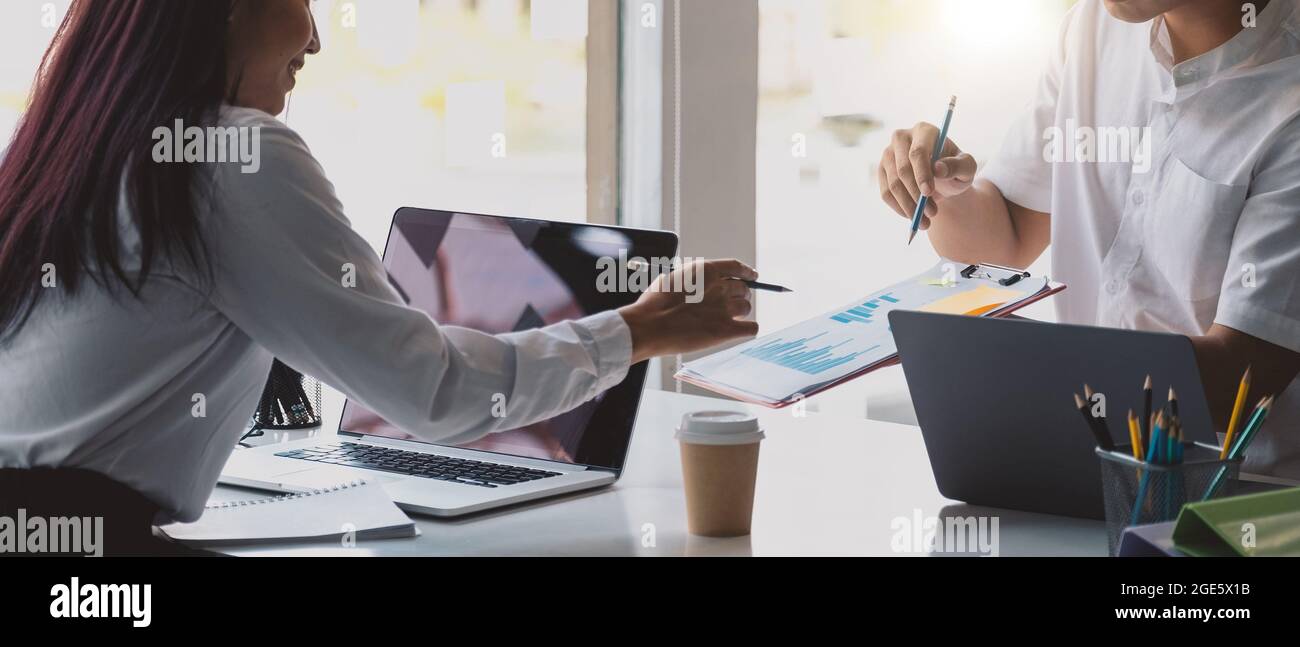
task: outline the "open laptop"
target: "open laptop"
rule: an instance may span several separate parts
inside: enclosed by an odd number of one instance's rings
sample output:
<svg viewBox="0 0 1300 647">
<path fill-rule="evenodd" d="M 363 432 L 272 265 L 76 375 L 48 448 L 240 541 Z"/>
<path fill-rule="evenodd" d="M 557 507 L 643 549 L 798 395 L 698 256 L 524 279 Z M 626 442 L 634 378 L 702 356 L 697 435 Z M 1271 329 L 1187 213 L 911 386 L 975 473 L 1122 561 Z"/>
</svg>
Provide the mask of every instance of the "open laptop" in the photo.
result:
<svg viewBox="0 0 1300 647">
<path fill-rule="evenodd" d="M 1111 434 L 1117 445 L 1128 445 L 1127 411 L 1143 412 L 1143 384 L 1148 374 L 1154 381 L 1153 407 L 1163 406 L 1170 384 L 1174 387 L 1188 440 L 1217 444 L 1191 341 L 1185 336 L 1008 319 L 996 319 L 895 310 L 889 319 L 938 488 L 945 497 L 980 505 L 1096 519 L 1104 518 L 1099 459 L 1094 455 L 1095 442 L 1073 401 L 1073 393 L 1083 394 L 1085 382 L 1103 397 Z"/>
<path fill-rule="evenodd" d="M 634 365 L 623 382 L 573 411 L 527 427 L 494 434 L 468 445 L 448 446 L 420 441 L 354 401 L 345 403 L 336 440 L 311 439 L 235 452 L 220 477 L 222 483 L 287 492 L 300 492 L 361 478 L 381 483 L 396 503 L 405 510 L 437 516 L 454 516 L 611 484 L 619 479 L 626 457 L 646 375 L 646 364 Z M 408 304 L 428 312 L 436 322 L 499 334 L 532 329 L 629 305 L 639 296 L 627 291 L 600 290 L 598 258 L 673 258 L 678 240 L 673 233 L 405 208 L 395 214 L 383 258 L 393 288 Z"/>
</svg>

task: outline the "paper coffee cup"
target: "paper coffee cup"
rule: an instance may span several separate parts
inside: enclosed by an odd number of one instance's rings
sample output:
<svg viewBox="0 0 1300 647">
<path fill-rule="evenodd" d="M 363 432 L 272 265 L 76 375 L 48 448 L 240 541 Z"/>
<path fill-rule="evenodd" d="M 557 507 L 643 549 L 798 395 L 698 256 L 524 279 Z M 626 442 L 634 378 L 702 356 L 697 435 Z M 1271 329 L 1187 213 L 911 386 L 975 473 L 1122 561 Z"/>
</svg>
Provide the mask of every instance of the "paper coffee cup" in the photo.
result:
<svg viewBox="0 0 1300 647">
<path fill-rule="evenodd" d="M 685 415 L 677 432 L 680 445 L 689 530 L 692 534 L 711 537 L 732 537 L 748 535 L 750 531 L 760 443 L 765 436 L 754 416 L 745 413 L 722 411 L 703 411 Z"/>
</svg>

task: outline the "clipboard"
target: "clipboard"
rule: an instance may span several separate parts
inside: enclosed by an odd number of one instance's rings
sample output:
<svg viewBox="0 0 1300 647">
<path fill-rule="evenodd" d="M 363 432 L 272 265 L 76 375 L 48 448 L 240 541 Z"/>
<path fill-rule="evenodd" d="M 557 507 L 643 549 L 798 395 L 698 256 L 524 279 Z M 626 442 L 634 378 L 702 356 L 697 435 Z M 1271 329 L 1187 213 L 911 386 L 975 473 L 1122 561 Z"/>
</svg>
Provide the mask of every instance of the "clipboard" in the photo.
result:
<svg viewBox="0 0 1300 647">
<path fill-rule="evenodd" d="M 845 363 L 825 377 L 810 373 L 807 383 L 783 395 L 787 387 L 798 383 L 801 378 L 790 371 L 767 366 L 772 363 L 799 371 L 814 369 L 843 360 L 834 358 L 834 351 L 850 342 L 807 350 L 808 360 L 800 360 L 798 343 L 820 338 L 824 334 L 835 335 L 837 325 L 878 324 L 889 309 L 908 309 L 992 317 L 1006 317 L 1023 308 L 1063 291 L 1067 287 L 1044 277 L 1035 278 L 1028 271 L 987 263 L 971 265 L 944 260 L 927 272 L 886 288 L 845 307 L 684 365 L 674 377 L 681 381 L 741 401 L 775 409 L 781 409 L 885 367 L 897 365 L 900 360 L 887 327 L 870 332 L 880 343 L 860 360 Z M 740 386 L 761 380 L 756 374 L 763 371 L 779 372 L 780 382 L 770 393 Z M 934 287 L 935 300 L 921 302 L 930 291 L 916 288 L 917 284 Z M 1018 296 L 1005 302 L 996 299 L 1018 290 Z M 942 289 L 960 287 L 964 289 L 948 294 Z M 796 359 L 799 363 L 786 363 L 786 356 Z M 795 350 L 782 350 L 795 343 Z M 980 306 L 966 309 L 972 303 Z"/>
</svg>

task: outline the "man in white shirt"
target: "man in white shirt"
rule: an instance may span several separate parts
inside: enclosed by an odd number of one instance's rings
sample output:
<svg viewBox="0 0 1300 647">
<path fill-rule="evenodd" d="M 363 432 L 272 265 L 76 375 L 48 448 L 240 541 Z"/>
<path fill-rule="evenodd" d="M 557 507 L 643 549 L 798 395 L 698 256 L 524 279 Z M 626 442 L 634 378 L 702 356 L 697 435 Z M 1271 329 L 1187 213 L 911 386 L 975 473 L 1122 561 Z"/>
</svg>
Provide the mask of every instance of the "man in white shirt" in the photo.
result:
<svg viewBox="0 0 1300 647">
<path fill-rule="evenodd" d="M 1010 132 L 999 155 L 977 174 L 976 161 L 949 138 L 939 163 L 929 164 L 939 130 L 929 123 L 896 133 L 877 170 L 884 201 L 909 219 L 921 194 L 932 198 L 922 224 L 937 252 L 955 260 L 1027 267 L 1051 244 L 1052 274 L 1070 287 L 1055 299 L 1062 322 L 1180 333 L 1191 336 L 1217 428 L 1225 428 L 1240 375 L 1251 365 L 1254 381 L 1248 407 L 1267 394 L 1279 395 L 1268 425 L 1250 449 L 1247 470 L 1300 479 L 1300 395 L 1295 380 L 1300 364 L 1300 11 L 1295 0 L 1243 3 L 1220 0 L 1081 0 L 1068 14 L 1032 105 Z"/>
</svg>

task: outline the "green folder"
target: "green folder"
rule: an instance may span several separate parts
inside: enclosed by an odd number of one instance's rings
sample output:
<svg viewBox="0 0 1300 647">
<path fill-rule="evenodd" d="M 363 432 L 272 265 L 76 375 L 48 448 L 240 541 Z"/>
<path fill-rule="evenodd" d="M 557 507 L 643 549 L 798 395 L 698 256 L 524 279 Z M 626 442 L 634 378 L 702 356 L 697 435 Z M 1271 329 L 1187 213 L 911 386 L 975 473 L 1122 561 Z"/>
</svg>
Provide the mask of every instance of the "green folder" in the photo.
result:
<svg viewBox="0 0 1300 647">
<path fill-rule="evenodd" d="M 1173 532 L 1173 543 L 1177 549 L 1191 556 L 1208 557 L 1252 556 L 1300 556 L 1300 487 L 1278 491 L 1240 496 L 1187 504 L 1181 511 Z"/>
</svg>

